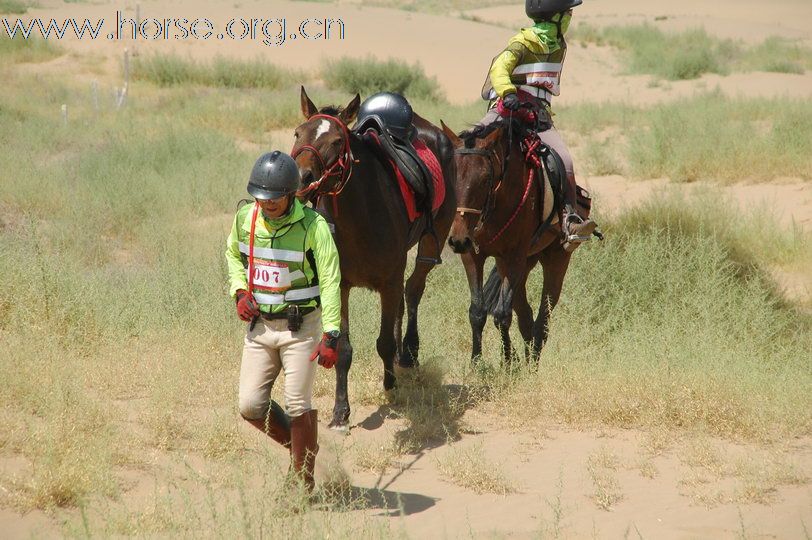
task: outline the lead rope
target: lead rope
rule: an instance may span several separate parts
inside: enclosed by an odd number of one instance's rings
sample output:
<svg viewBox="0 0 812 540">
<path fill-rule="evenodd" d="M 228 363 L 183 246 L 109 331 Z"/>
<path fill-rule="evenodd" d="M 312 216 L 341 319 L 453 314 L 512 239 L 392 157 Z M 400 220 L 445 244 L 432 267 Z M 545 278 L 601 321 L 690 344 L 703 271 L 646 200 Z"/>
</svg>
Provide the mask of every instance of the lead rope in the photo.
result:
<svg viewBox="0 0 812 540">
<path fill-rule="evenodd" d="M 255 229 L 256 221 L 258 216 L 259 204 L 255 202 L 252 214 L 249 241 L 249 253 L 248 268 L 249 272 L 248 281 L 248 292 L 253 300 L 254 278 L 254 249 Z M 249 331 L 253 331 L 259 316 L 257 315 L 252 318 L 249 328 Z"/>
</svg>

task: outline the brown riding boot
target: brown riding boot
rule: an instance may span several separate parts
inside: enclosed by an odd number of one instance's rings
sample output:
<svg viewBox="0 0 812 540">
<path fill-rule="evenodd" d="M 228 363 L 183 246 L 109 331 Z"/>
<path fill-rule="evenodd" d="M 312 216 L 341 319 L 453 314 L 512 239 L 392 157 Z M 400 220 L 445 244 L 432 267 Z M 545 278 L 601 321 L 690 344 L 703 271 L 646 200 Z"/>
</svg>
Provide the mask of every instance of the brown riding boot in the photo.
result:
<svg viewBox="0 0 812 540">
<path fill-rule="evenodd" d="M 245 419 L 258 429 L 286 448 L 290 449 L 291 445 L 291 435 L 290 420 L 278 404 L 272 400 L 266 418 L 260 419 Z"/>
<path fill-rule="evenodd" d="M 291 429 L 291 448 L 293 473 L 302 481 L 308 493 L 312 492 L 315 486 L 314 473 L 316 455 L 319 451 L 317 428 L 317 410 L 310 410 L 300 416 L 291 419 L 290 425 Z"/>
<path fill-rule="evenodd" d="M 565 213 L 563 227 L 564 231 L 564 237 L 563 246 L 566 252 L 572 252 L 582 243 L 590 240 L 597 226 L 595 222 L 589 218 L 584 219 L 572 212 L 570 213 Z"/>
</svg>

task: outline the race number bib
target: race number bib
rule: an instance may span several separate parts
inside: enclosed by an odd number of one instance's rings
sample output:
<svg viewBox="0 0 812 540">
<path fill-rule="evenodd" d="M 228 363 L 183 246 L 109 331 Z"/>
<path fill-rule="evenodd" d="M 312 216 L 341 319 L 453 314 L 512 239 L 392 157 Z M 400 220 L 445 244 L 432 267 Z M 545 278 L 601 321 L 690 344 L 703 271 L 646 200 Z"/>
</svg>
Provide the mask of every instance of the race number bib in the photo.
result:
<svg viewBox="0 0 812 540">
<path fill-rule="evenodd" d="M 270 292 L 281 293 L 286 291 L 291 288 L 291 281 L 290 272 L 286 264 L 278 262 L 254 259 L 253 279 L 254 287 L 259 290 Z"/>
</svg>

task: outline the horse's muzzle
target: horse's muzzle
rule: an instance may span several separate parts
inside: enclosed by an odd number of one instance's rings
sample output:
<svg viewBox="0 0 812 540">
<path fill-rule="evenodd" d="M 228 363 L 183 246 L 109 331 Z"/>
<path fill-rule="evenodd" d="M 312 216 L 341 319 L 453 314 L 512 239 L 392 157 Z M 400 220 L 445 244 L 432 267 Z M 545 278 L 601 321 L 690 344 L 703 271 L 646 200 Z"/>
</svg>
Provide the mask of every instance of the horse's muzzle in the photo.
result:
<svg viewBox="0 0 812 540">
<path fill-rule="evenodd" d="M 466 236 L 461 239 L 455 238 L 453 236 L 448 238 L 448 243 L 454 253 L 461 254 L 469 252 L 473 247 L 473 243 L 470 237 Z"/>
</svg>

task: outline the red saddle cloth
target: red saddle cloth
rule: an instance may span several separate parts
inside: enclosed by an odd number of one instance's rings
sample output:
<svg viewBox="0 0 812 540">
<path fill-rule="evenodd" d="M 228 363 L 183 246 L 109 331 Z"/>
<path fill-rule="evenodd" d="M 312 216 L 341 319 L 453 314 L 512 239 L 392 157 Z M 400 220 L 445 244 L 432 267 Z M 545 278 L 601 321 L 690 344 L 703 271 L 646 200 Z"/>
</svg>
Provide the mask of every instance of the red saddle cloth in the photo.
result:
<svg viewBox="0 0 812 540">
<path fill-rule="evenodd" d="M 412 143 L 418 155 L 432 174 L 434 198 L 432 202 L 432 211 L 436 211 L 442 204 L 446 195 L 443 172 L 438 160 L 434 153 L 419 139 L 415 139 Z M 396 175 L 397 180 L 407 211 L 409 221 L 412 222 L 423 214 L 416 207 L 415 194 L 394 162 L 391 158 L 389 162 Z M 380 144 L 377 133 L 370 131 L 369 133 L 373 136 L 377 143 Z"/>
</svg>

